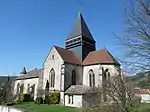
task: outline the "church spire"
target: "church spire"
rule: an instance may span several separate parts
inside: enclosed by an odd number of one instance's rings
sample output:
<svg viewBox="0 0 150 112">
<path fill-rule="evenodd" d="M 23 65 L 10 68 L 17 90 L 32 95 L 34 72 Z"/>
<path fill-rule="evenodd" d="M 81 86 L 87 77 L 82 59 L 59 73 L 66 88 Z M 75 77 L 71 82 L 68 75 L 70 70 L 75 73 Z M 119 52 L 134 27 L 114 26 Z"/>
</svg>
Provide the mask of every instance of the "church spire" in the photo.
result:
<svg viewBox="0 0 150 112">
<path fill-rule="evenodd" d="M 65 42 L 66 44 L 66 49 L 73 51 L 76 56 L 82 61 L 83 61 L 88 54 L 90 52 L 95 50 L 96 49 L 95 44 L 95 39 L 94 41 L 93 37 L 90 32 L 87 26 L 81 13 L 80 11 L 77 18 L 77 21 L 76 21 L 72 31 L 68 37 L 67 38 Z"/>
<path fill-rule="evenodd" d="M 25 66 L 20 73 L 21 74 L 27 74 Z"/>
<path fill-rule="evenodd" d="M 84 38 L 88 38 L 89 39 L 94 40 L 92 35 L 89 30 L 87 25 L 86 24 L 81 12 L 79 12 L 77 19 L 77 21 L 76 21 L 72 30 L 70 34 L 67 38 L 67 40 L 72 38 L 80 36 L 84 36 Z"/>
</svg>

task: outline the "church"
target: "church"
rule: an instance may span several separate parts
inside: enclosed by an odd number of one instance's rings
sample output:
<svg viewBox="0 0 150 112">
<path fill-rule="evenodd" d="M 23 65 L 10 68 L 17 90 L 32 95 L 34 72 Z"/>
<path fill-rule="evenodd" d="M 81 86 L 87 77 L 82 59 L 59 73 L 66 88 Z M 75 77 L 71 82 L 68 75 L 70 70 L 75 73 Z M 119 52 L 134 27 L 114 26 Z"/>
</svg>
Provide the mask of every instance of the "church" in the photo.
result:
<svg viewBox="0 0 150 112">
<path fill-rule="evenodd" d="M 88 28 L 88 27 L 81 13 L 79 13 L 76 21 L 71 32 L 68 36 L 65 41 L 65 48 L 62 48 L 58 46 L 53 46 L 49 52 L 43 64 L 42 68 L 38 69 L 37 68 L 31 71 L 26 71 L 26 70 L 25 66 L 16 80 L 15 78 L 14 89 L 14 94 L 23 93 L 28 93 L 32 87 L 32 91 L 35 100 L 39 95 L 39 91 L 43 89 L 44 91 L 46 84 L 47 80 L 49 83 L 49 91 L 52 92 L 60 92 L 60 100 L 61 104 L 65 106 L 78 107 L 90 107 L 94 105 L 93 101 L 94 102 L 97 102 L 98 97 L 96 95 L 96 90 L 95 92 L 93 88 L 95 88 L 102 87 L 102 83 L 104 79 L 111 79 L 111 77 L 118 75 L 121 71 L 119 62 L 114 58 L 106 48 L 104 49 L 96 50 L 96 42 Z"/>
</svg>

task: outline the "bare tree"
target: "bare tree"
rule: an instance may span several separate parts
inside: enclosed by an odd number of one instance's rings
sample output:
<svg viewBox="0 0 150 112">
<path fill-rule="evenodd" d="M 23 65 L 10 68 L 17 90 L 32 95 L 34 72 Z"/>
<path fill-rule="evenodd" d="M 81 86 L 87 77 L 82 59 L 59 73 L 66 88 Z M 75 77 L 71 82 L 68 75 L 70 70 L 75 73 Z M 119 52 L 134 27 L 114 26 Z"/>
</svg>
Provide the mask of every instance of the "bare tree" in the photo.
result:
<svg viewBox="0 0 150 112">
<path fill-rule="evenodd" d="M 13 92 L 13 88 L 12 85 L 13 87 L 12 82 L 13 82 L 12 79 L 8 76 L 7 80 L 4 84 L 4 86 L 0 88 L 0 103 L 9 103 L 13 101 L 13 93 L 12 90 Z"/>
<path fill-rule="evenodd" d="M 108 110 L 106 111 L 111 112 L 132 112 L 135 106 L 136 106 L 135 97 L 136 99 L 134 92 L 134 86 L 128 83 L 126 83 L 124 79 L 119 75 L 114 77 L 113 78 L 111 81 L 107 81 L 108 84 L 109 82 L 109 86 L 103 88 L 106 88 L 106 92 L 107 100 L 106 102 L 107 106 L 106 106 Z"/>
<path fill-rule="evenodd" d="M 118 38 L 121 45 L 125 50 L 126 54 L 125 57 L 127 58 L 123 61 L 122 59 L 121 61 L 128 69 L 129 70 L 139 71 L 140 70 L 150 70 L 150 0 L 131 0 L 133 1 L 131 7 L 126 10 L 125 23 L 125 30 L 123 36 L 119 36 Z"/>
<path fill-rule="evenodd" d="M 134 93 L 134 86 L 130 83 L 126 83 L 122 75 L 120 73 L 120 75 L 112 77 L 111 76 L 111 80 L 106 80 L 104 83 L 102 88 L 100 88 L 100 96 L 102 93 L 102 100 L 98 106 L 88 109 L 83 109 L 84 111 L 89 112 L 100 112 L 98 111 L 105 112 L 133 112 L 133 111 L 137 105 L 140 101 L 140 98 L 136 97 Z"/>
</svg>

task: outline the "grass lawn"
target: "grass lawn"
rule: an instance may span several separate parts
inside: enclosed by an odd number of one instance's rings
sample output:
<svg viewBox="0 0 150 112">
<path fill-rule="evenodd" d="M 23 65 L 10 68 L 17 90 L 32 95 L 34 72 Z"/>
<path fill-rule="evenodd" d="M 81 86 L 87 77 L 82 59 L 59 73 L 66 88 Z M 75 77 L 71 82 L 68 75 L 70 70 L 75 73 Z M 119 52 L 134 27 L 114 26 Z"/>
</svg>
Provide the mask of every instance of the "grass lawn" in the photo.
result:
<svg viewBox="0 0 150 112">
<path fill-rule="evenodd" d="M 13 107 L 25 110 L 28 112 L 77 112 L 80 111 L 76 108 L 66 107 L 63 106 L 50 104 L 51 105 L 44 104 L 40 105 L 36 104 L 33 103 L 35 102 L 28 102 L 24 103 L 13 105 Z"/>
<path fill-rule="evenodd" d="M 138 106 L 136 108 L 134 112 L 150 112 L 150 104 L 146 103 L 143 103 Z"/>
</svg>

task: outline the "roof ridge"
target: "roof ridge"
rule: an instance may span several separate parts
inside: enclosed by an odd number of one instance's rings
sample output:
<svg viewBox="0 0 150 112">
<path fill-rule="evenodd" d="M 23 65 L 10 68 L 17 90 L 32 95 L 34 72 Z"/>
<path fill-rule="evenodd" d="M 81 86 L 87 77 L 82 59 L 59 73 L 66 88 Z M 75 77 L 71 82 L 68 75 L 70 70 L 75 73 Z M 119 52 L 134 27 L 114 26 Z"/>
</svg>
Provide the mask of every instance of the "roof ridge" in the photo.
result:
<svg viewBox="0 0 150 112">
<path fill-rule="evenodd" d="M 27 74 L 37 70 L 41 70 L 39 69 L 35 68 L 33 69 L 28 72 L 27 73 Z"/>
<path fill-rule="evenodd" d="M 85 59 L 84 58 L 83 65 L 87 65 L 99 63 L 105 63 L 103 64 L 107 63 L 108 65 L 108 63 L 112 64 L 116 64 L 120 66 L 119 62 L 115 59 L 109 51 L 105 48 L 106 49 L 101 49 L 89 52 L 89 53 Z"/>
<path fill-rule="evenodd" d="M 59 54 L 62 59 L 66 62 L 74 64 L 82 64 L 82 63 L 79 58 L 75 55 L 73 51 L 59 47 L 60 46 L 54 46 L 54 47 Z"/>
<path fill-rule="evenodd" d="M 59 48 L 64 50 L 67 51 L 74 52 L 72 51 L 67 49 L 54 45 L 55 48 Z"/>
</svg>

